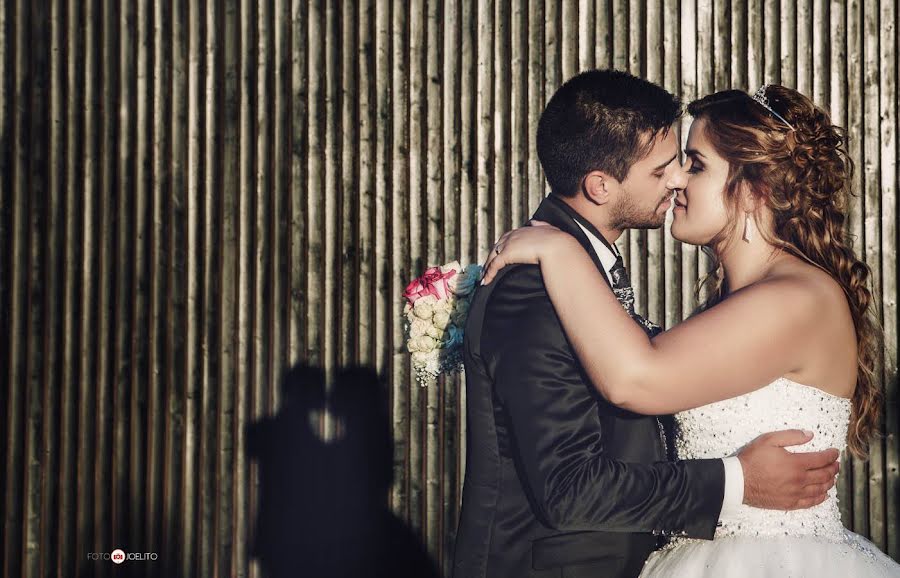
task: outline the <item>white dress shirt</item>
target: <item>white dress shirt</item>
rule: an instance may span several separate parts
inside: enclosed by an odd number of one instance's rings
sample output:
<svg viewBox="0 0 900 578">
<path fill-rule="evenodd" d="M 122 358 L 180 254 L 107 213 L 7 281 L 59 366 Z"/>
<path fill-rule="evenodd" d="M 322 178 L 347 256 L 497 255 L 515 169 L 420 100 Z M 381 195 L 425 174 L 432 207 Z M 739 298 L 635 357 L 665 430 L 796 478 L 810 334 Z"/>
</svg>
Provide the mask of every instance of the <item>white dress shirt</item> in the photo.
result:
<svg viewBox="0 0 900 578">
<path fill-rule="evenodd" d="M 723 502 L 719 517 L 719 521 L 730 518 L 743 502 L 744 486 L 743 470 L 739 459 L 735 456 L 730 456 L 723 459 L 725 474 L 725 488 Z M 606 270 L 608 279 L 612 279 L 611 270 L 620 254 L 614 243 L 610 243 L 613 251 L 579 222 L 575 221 L 585 233 L 601 263 Z"/>
</svg>

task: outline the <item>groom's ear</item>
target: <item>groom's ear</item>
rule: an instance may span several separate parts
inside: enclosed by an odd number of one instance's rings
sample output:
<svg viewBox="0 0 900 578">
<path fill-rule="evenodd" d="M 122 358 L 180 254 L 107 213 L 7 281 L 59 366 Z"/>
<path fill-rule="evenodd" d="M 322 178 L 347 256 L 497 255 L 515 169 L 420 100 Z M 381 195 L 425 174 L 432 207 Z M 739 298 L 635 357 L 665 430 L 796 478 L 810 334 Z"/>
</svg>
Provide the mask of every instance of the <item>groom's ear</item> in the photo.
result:
<svg viewBox="0 0 900 578">
<path fill-rule="evenodd" d="M 582 184 L 582 192 L 591 202 L 600 205 L 606 204 L 610 199 L 610 192 L 612 184 L 612 177 L 601 171 L 592 171 L 584 177 Z"/>
</svg>

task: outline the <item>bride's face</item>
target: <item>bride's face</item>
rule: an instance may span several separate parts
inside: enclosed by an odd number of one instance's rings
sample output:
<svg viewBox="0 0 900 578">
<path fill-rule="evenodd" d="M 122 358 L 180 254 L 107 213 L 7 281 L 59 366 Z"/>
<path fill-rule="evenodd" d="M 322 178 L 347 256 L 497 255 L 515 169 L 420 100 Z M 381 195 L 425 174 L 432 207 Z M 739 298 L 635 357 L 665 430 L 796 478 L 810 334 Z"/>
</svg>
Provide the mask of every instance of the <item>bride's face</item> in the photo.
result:
<svg viewBox="0 0 900 578">
<path fill-rule="evenodd" d="M 692 122 L 685 151 L 686 160 L 685 169 L 688 174 L 687 186 L 676 194 L 671 230 L 673 237 L 685 243 L 693 245 L 707 245 L 729 225 L 729 214 L 724 201 L 724 191 L 729 169 L 728 162 L 718 155 L 705 136 L 706 120 L 701 118 Z"/>
</svg>

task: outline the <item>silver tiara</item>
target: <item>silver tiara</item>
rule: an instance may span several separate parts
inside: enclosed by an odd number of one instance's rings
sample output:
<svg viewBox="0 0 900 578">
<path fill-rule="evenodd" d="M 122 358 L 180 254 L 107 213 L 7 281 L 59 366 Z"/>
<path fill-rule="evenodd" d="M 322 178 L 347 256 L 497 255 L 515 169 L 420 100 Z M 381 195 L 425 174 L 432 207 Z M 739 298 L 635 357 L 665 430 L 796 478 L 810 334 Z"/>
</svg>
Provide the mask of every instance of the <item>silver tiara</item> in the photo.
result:
<svg viewBox="0 0 900 578">
<path fill-rule="evenodd" d="M 766 95 L 766 90 L 769 85 L 764 83 L 751 98 L 760 104 L 792 130 L 796 129 L 783 117 L 772 109 Z"/>
</svg>

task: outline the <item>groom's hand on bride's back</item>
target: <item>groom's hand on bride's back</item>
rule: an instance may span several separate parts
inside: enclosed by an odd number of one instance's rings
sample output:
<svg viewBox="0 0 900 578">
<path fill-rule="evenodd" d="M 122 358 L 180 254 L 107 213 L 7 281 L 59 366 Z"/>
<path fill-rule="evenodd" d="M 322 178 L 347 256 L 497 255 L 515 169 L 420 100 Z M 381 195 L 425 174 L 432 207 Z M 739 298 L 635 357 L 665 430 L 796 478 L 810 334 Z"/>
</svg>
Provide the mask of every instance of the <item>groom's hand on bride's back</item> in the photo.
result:
<svg viewBox="0 0 900 578">
<path fill-rule="evenodd" d="M 790 446 L 799 446 L 812 440 L 812 433 L 801 430 L 786 430 L 761 435 L 742 449 L 738 455 L 744 474 L 744 503 L 753 507 L 778 510 L 805 509 L 819 504 L 826 500 L 828 490 L 834 486 L 839 468 L 839 451 L 833 448 L 817 452 L 793 453 L 784 448 Z"/>
</svg>

